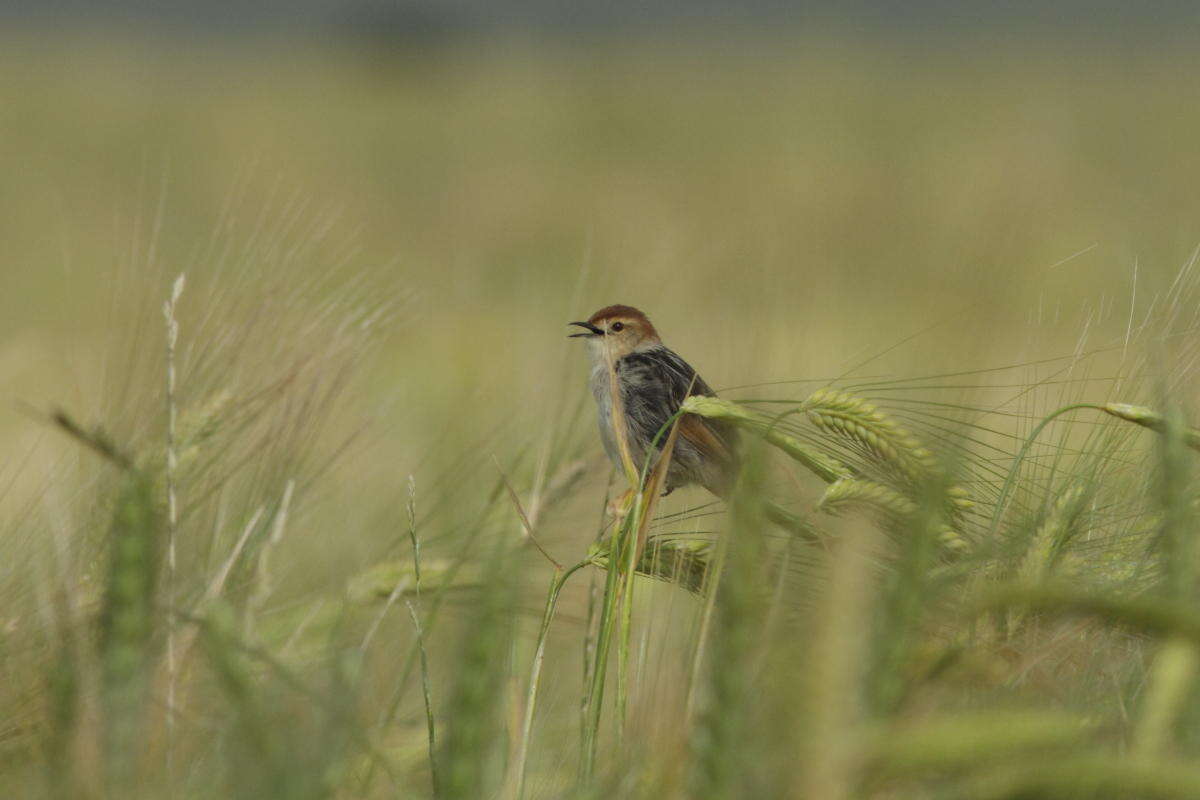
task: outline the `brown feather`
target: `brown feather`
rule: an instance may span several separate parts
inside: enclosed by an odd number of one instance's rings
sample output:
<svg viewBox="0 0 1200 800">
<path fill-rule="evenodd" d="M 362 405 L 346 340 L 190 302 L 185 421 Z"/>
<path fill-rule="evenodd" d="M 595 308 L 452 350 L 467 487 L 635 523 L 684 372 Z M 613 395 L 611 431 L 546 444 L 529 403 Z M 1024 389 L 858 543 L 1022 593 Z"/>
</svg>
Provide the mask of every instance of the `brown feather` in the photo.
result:
<svg viewBox="0 0 1200 800">
<path fill-rule="evenodd" d="M 610 321 L 623 320 L 637 325 L 642 331 L 645 338 L 656 340 L 660 339 L 658 333 L 646 315 L 638 309 L 631 306 L 620 304 L 615 304 L 600 309 L 591 316 L 588 321 L 591 324 L 603 327 Z"/>
<path fill-rule="evenodd" d="M 679 435 L 689 442 L 704 455 L 705 459 L 720 466 L 718 472 L 705 484 L 705 488 L 722 498 L 727 494 L 733 477 L 734 455 L 723 441 L 703 418 L 688 413 L 681 417 L 678 425 Z"/>
</svg>

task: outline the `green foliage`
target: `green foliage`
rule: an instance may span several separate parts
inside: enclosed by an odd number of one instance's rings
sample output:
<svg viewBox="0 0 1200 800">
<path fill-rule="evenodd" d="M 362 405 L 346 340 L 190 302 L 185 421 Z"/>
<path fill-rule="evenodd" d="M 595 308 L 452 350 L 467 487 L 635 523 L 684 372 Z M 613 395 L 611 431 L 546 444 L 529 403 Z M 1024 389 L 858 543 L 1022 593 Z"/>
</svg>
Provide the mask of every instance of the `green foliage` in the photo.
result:
<svg viewBox="0 0 1200 800">
<path fill-rule="evenodd" d="M 62 796 L 99 775 L 114 792 L 167 786 L 208 797 L 201 771 L 227 796 L 301 798 L 407 793 L 444 798 L 565 796 L 721 797 L 802 795 L 827 797 L 1068 796 L 1069 775 L 1085 794 L 1101 790 L 1077 773 L 1103 757 L 1110 780 L 1150 796 L 1182 797 L 1190 790 L 1200 619 L 1192 607 L 1198 556 L 1190 542 L 1195 494 L 1188 427 L 1180 410 L 1168 408 L 1149 426 L 1104 404 L 1073 403 L 1043 415 L 1013 447 L 1007 469 L 994 469 L 975 452 L 984 426 L 965 423 L 923 441 L 888 410 L 847 390 L 822 389 L 775 415 L 733 401 L 690 400 L 684 411 L 727 418 L 744 429 L 743 469 L 714 531 L 695 529 L 706 508 L 659 513 L 652 502 L 661 466 L 642 472 L 648 487 L 569 570 L 551 559 L 567 545 L 542 543 L 553 507 L 569 498 L 579 471 L 564 453 L 554 458 L 566 479 L 544 478 L 545 494 L 526 501 L 507 475 L 490 490 L 456 537 L 465 508 L 430 497 L 431 514 L 418 519 L 412 484 L 395 542 L 405 553 L 367 562 L 325 593 L 296 592 L 280 572 L 281 553 L 309 522 L 295 510 L 304 503 L 295 452 L 254 487 L 239 534 L 203 549 L 184 547 L 174 673 L 180 716 L 168 721 L 155 703 L 164 682 L 162 545 L 165 484 L 158 450 L 128 456 L 101 430 L 90 432 L 61 413 L 58 426 L 106 460 L 117 480 L 102 483 L 98 508 L 110 516 L 99 607 L 91 620 L 65 609 L 47 688 L 46 793 Z M 216 452 L 237 402 L 226 397 L 183 424 L 177 490 L 185 500 L 200 487 L 224 485 L 206 470 L 232 467 Z M 1086 679 L 1067 693 L 1037 666 L 1066 639 L 1083 676 L 1097 659 L 1113 659 L 1124 677 L 1115 690 Z M 581 732 L 563 737 L 564 659 L 557 638 L 585 638 Z M 586 631 L 562 621 L 587 571 L 599 587 Z M 520 576 L 548 571 L 553 579 L 533 638 L 524 606 L 537 595 Z M 781 465 L 798 465 L 820 488 L 783 490 L 771 478 Z M 1110 412 L 1100 427 L 1072 443 L 1068 414 Z M 1135 422 L 1154 438 L 1131 443 L 1126 422 Z M 1112 570 L 1110 558 L 1138 559 L 1144 567 Z M 203 719 L 208 738 L 199 737 L 188 715 Z M 172 735 L 147 748 L 164 726 Z"/>
</svg>

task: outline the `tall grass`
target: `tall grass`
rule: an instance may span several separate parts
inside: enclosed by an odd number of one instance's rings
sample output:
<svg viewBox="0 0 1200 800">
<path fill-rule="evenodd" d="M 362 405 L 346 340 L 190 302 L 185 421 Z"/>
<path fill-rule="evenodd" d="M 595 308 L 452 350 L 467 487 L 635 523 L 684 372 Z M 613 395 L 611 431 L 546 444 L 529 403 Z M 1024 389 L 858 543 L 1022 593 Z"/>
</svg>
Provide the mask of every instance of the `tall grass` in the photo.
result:
<svg viewBox="0 0 1200 800">
<path fill-rule="evenodd" d="M 118 443 L 105 424 L 88 428 L 64 412 L 52 418 L 75 445 L 95 454 L 82 467 L 97 476 L 80 500 L 80 532 L 63 540 L 81 574 L 63 573 L 43 646 L 5 649 L 10 672 L 53 653 L 34 728 L 19 744 L 41 767 L 20 782 L 41 795 L 338 796 L 682 796 L 1106 796 L 1106 792 L 1187 798 L 1200 780 L 1189 760 L 1200 619 L 1189 606 L 1196 589 L 1196 555 L 1192 546 L 1194 432 L 1183 409 L 1134 372 L 1121 377 L 1124 404 L 1098 397 L 1045 410 L 1023 433 L 1004 434 L 985 407 L 940 401 L 916 379 L 892 412 L 849 389 L 820 389 L 803 398 L 747 404 L 696 397 L 683 410 L 727 420 L 745 430 L 744 466 L 725 516 L 707 504 L 661 515 L 655 511 L 676 428 L 660 431 L 661 456 L 631 470 L 631 498 L 598 542 L 561 564 L 545 549 L 546 515 L 568 495 L 548 491 L 533 518 L 524 506 L 519 475 L 504 475 L 467 520 L 470 535 L 444 538 L 461 514 L 452 506 L 419 516 L 414 482 L 396 481 L 406 553 L 363 568 L 343 589 L 305 590 L 289 579 L 283 554 L 304 528 L 317 524 L 322 548 L 336 545 L 339 529 L 302 511 L 322 483 L 323 457 L 305 458 L 335 397 L 325 383 L 367 340 L 343 349 L 335 334 L 361 311 L 340 299 L 317 334 L 330 360 L 306 377 L 299 363 L 257 390 L 221 383 L 231 398 L 204 402 L 202 341 L 183 353 L 184 397 L 169 382 L 163 451 L 146 431 Z M 585 625 L 558 606 L 576 604 L 587 572 L 603 587 Z M 533 637 L 521 633 L 536 616 L 529 574 L 551 581 Z M 584 682 L 559 645 L 565 637 L 586 640 Z M 772 480 L 792 464 L 814 484 Z M 582 734 L 565 720 L 579 702 L 585 712 Z M 108 516 L 105 535 L 86 536 L 87 526 Z M 78 592 L 97 584 L 96 608 Z M 553 458 L 571 475 L 569 452 Z M 429 556 L 440 540 L 454 549 Z M 409 618 L 388 612 L 402 601 Z"/>
<path fill-rule="evenodd" d="M 1167 376 L 1127 357 L 1102 391 L 1090 380 L 1020 385 L 1053 401 L 1014 416 L 986 404 L 991 373 L 952 400 L 928 378 L 821 387 L 793 399 L 690 399 L 681 411 L 727 420 L 744 432 L 743 466 L 729 503 L 662 507 L 661 490 L 677 430 L 672 418 L 659 433 L 660 450 L 616 477 L 628 498 L 607 511 L 599 534 L 555 535 L 583 518 L 559 512 L 577 496 L 597 504 L 567 436 L 547 452 L 516 452 L 490 481 L 460 480 L 461 466 L 423 483 L 395 475 L 385 513 L 350 514 L 330 464 L 353 453 L 368 416 L 353 408 L 355 373 L 376 337 L 380 292 L 336 293 L 313 305 L 302 283 L 286 287 L 263 272 L 259 304 L 227 303 L 220 271 L 190 282 L 186 305 L 170 302 L 163 361 L 131 365 L 127 401 L 158 414 L 83 423 L 67 410 L 43 418 L 78 454 L 79 491 L 60 510 L 69 520 L 38 559 L 42 625 L 9 638 L 2 664 L 33 701 L 22 734 L 11 739 L 6 781 L 38 796 L 477 797 L 963 797 L 1192 796 L 1198 784 L 1195 693 L 1200 637 L 1193 524 L 1196 429 Z M 383 524 L 390 547 L 356 549 L 338 570 L 296 573 L 295 547 L 329 558 Z M 1175 313 L 1131 343 L 1150 350 L 1193 334 Z M 270 342 L 238 335 L 259 329 L 270 312 Z M 1067 363 L 1105 356 L 1103 344 Z M 179 370 L 164 388 L 155 372 Z"/>
<path fill-rule="evenodd" d="M 515 224 L 490 222 L 475 208 L 422 240 L 427 250 L 392 270 L 364 270 L 293 197 L 256 218 L 233 197 L 213 236 L 176 263 L 135 247 L 75 391 L 61 382 L 48 399 L 26 398 L 40 457 L 2 472 L 18 488 L 0 495 L 0 718 L 0 788 L 7 797 L 842 798 L 1196 797 L 1200 793 L 1195 524 L 1197 285 L 1190 263 L 1128 318 L 1111 305 L 1126 287 L 1105 283 L 1076 344 L 1048 354 L 1023 346 L 1024 327 L 1011 326 L 962 364 L 949 332 L 916 337 L 893 368 L 888 350 L 903 337 L 887 314 L 900 282 L 865 267 L 841 298 L 839 269 L 757 275 L 778 302 L 756 315 L 743 300 L 756 281 L 711 290 L 727 265 L 711 253 L 696 253 L 696 281 L 667 280 L 688 257 L 662 250 L 662 228 L 634 237 L 654 281 L 701 308 L 728 302 L 741 326 L 701 325 L 680 310 L 667 339 L 713 378 L 705 357 L 758 384 L 688 401 L 685 412 L 723 418 L 742 429 L 744 467 L 728 505 L 690 490 L 659 497 L 675 428 L 660 431 L 663 457 L 611 470 L 599 454 L 577 353 L 542 347 L 610 275 L 581 274 L 571 300 L 548 268 L 522 273 L 516 288 L 438 251 L 437 231 L 460 232 L 464 258 L 524 259 Z M 770 186 L 761 179 L 740 195 L 679 192 L 715 237 L 731 207 Z M 719 86 L 678 93 L 671 128 L 681 134 Z M 833 203 L 845 238 L 871 210 L 849 189 Z M 661 96 L 636 85 L 619 115 L 639 131 L 638 101 Z M 712 165 L 720 136 L 678 156 L 688 165 Z M 547 282 L 545 319 L 513 298 Z M 625 85 L 623 68 L 604 67 L 597 86 Z M 856 356 L 869 327 L 891 343 Z M 982 223 L 963 213 L 957 234 L 972 242 Z M 675 214 L 664 204 L 631 212 L 657 221 Z M 621 515 L 598 514 L 612 496 L 629 497 Z M 481 108 L 488 78 L 461 88 Z M 94 304 L 106 299 L 85 281 L 70 288 Z M 844 176 L 860 190 L 890 171 Z M 753 199 L 744 218 L 760 222 L 768 202 Z M 426 262 L 440 266 L 435 281 L 415 278 Z M 895 263 L 919 263 L 910 240 Z M 405 303 L 409 279 L 429 294 Z M 476 163 L 464 181 L 483 181 L 489 170 Z M 170 283 L 186 267 L 186 295 Z M 942 285 L 922 272 L 917 289 Z M 170 297 L 166 331 L 157 310 Z"/>
</svg>

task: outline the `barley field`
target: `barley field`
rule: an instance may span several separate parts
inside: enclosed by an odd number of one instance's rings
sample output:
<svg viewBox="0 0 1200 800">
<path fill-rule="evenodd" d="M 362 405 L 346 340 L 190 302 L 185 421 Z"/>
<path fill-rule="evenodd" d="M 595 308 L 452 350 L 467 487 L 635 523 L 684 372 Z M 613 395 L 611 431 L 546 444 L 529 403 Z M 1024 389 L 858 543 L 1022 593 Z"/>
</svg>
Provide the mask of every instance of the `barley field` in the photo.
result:
<svg viewBox="0 0 1200 800">
<path fill-rule="evenodd" d="M 883 40 L 832 33 L 556 39 L 490 37 L 393 52 L 360 42 L 159 39 L 112 31 L 44 37 L 6 31 L 0 53 L 0 547 L 0 796 L 40 798 L 1047 798 L 1196 798 L 1200 793 L 1200 549 L 1197 545 L 1200 329 L 1200 125 L 1194 48 L 1034 40 Z M 599 445 L 584 353 L 565 325 L 613 302 L 637 305 L 722 396 L 685 407 L 741 428 L 744 467 L 728 504 L 691 488 L 658 497 L 659 464 L 614 471 Z M 620 520 L 605 510 L 633 481 L 646 487 Z"/>
</svg>

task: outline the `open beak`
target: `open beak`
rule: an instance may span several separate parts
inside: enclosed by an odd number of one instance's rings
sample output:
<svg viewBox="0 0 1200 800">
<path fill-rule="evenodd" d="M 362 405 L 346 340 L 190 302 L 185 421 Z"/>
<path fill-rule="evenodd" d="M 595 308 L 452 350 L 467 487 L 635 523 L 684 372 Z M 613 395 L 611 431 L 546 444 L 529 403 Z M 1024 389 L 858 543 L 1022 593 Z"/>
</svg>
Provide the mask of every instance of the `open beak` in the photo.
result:
<svg viewBox="0 0 1200 800">
<path fill-rule="evenodd" d="M 586 332 L 570 334 L 568 338 L 586 337 L 603 335 L 604 331 L 596 326 L 587 322 L 579 321 L 567 323 L 570 325 L 586 328 Z"/>
</svg>

